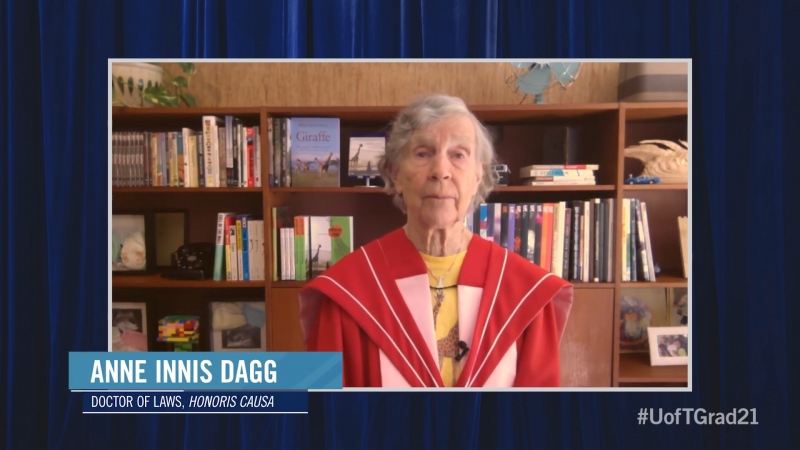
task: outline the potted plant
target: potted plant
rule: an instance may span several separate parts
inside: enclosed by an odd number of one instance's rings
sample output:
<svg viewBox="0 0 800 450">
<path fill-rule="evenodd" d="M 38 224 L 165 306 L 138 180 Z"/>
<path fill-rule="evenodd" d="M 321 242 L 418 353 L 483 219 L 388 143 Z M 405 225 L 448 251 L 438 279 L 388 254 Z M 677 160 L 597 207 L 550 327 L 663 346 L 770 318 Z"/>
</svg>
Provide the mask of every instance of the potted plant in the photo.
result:
<svg viewBox="0 0 800 450">
<path fill-rule="evenodd" d="M 158 65 L 150 63 L 113 63 L 112 68 L 112 105 L 117 106 L 144 107 L 155 106 L 173 107 L 186 106 L 195 107 L 196 102 L 193 96 L 187 92 L 191 76 L 196 73 L 196 66 L 191 63 L 180 63 L 183 74 L 175 77 Z"/>
</svg>

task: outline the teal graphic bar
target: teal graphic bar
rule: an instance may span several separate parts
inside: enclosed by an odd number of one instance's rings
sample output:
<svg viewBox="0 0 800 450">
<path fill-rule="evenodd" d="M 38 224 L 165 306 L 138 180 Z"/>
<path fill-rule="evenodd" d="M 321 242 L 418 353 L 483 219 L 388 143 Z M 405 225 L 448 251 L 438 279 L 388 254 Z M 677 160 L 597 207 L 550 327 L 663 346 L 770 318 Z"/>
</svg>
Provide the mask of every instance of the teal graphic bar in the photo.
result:
<svg viewBox="0 0 800 450">
<path fill-rule="evenodd" d="M 342 352 L 264 352 L 254 353 L 232 352 L 175 352 L 131 352 L 119 353 L 97 352 L 69 352 L 69 389 L 74 390 L 198 390 L 285 390 L 342 389 Z"/>
</svg>

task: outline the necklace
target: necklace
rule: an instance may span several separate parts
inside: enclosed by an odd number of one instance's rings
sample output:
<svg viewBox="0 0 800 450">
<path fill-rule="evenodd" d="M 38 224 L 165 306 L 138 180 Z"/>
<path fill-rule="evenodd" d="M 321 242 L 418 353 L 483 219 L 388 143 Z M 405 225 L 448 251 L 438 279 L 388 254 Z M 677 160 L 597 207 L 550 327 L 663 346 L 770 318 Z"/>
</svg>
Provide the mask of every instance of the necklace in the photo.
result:
<svg viewBox="0 0 800 450">
<path fill-rule="evenodd" d="M 444 295 L 443 290 L 444 289 L 443 282 L 445 277 L 447 276 L 454 266 L 454 264 L 457 259 L 462 247 L 463 243 L 463 231 L 462 233 L 461 240 L 459 246 L 459 250 L 454 256 L 453 260 L 449 269 L 440 277 L 438 277 L 438 285 L 436 288 L 436 298 L 438 304 L 444 299 Z M 436 275 L 434 274 L 426 264 L 426 268 L 433 278 L 437 279 Z"/>
</svg>

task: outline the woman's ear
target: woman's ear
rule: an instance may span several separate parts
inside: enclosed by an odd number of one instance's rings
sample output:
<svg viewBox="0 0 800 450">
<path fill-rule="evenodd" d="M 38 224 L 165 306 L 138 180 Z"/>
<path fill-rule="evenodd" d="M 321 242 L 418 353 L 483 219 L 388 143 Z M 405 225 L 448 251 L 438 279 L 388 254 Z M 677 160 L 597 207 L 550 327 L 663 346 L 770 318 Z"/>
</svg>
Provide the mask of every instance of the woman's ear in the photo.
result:
<svg viewBox="0 0 800 450">
<path fill-rule="evenodd" d="M 397 194 L 402 194 L 402 188 L 398 183 L 398 175 L 399 171 L 396 166 L 391 166 L 388 171 L 391 180 L 395 190 Z"/>
</svg>

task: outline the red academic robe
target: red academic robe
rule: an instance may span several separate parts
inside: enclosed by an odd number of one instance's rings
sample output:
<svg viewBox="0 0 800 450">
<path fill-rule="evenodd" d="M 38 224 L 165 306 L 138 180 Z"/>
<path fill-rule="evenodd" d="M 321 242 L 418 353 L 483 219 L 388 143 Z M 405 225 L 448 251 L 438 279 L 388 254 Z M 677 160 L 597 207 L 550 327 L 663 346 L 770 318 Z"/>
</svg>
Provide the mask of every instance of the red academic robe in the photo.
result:
<svg viewBox="0 0 800 450">
<path fill-rule="evenodd" d="M 424 261 L 401 228 L 356 250 L 306 285 L 300 294 L 300 318 L 308 351 L 343 351 L 343 387 L 444 387 L 439 369 L 428 276 Z M 559 346 L 572 303 L 572 285 L 508 250 L 475 235 L 470 241 L 458 280 L 459 339 L 468 344 L 469 349 L 461 362 L 461 374 L 454 387 L 556 387 L 560 385 Z"/>
</svg>

